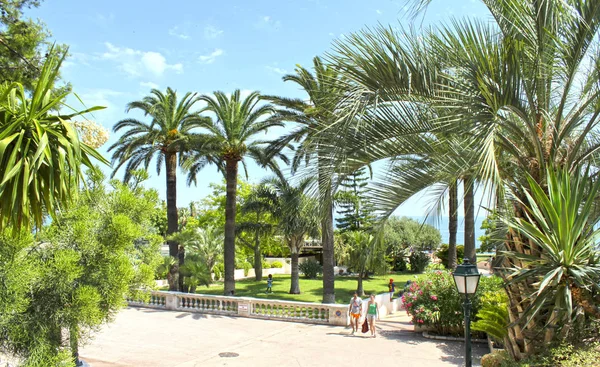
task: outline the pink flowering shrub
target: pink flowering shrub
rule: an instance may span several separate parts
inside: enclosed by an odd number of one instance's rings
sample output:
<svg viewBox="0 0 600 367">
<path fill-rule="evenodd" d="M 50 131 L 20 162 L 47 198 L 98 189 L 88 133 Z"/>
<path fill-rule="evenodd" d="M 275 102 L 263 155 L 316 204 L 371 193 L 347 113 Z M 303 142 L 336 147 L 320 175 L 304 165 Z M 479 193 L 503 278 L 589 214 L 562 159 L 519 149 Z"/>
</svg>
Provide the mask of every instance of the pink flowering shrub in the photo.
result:
<svg viewBox="0 0 600 367">
<path fill-rule="evenodd" d="M 408 314 L 412 317 L 412 324 L 424 326 L 439 334 L 450 334 L 462 331 L 464 318 L 463 309 L 464 296 L 458 294 L 451 273 L 445 270 L 437 270 L 425 274 L 417 278 L 404 293 L 402 298 Z M 477 314 L 480 302 L 479 297 L 482 293 L 500 291 L 500 283 L 495 279 L 482 277 L 477 295 L 471 296 L 472 306 L 472 317 Z"/>
</svg>

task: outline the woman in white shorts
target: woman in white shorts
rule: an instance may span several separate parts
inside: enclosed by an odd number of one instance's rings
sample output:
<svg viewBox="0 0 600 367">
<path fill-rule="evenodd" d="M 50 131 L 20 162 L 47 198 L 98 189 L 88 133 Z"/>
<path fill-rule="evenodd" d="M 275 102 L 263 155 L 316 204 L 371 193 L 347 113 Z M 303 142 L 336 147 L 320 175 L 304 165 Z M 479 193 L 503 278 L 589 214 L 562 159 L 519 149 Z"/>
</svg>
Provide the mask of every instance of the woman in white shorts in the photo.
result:
<svg viewBox="0 0 600 367">
<path fill-rule="evenodd" d="M 375 319 L 379 319 L 379 313 L 378 308 L 379 308 L 377 303 L 375 300 L 375 296 L 371 293 L 370 298 L 367 307 L 367 319 L 369 323 L 371 334 L 372 337 L 376 337 L 375 330 Z"/>
</svg>

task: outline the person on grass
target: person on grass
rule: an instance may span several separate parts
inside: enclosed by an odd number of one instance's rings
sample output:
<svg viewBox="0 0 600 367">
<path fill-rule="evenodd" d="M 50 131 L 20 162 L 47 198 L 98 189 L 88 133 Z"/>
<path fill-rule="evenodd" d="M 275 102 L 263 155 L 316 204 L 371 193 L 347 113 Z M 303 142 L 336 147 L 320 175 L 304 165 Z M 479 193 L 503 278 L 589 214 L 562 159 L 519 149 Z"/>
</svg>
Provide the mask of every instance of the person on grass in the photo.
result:
<svg viewBox="0 0 600 367">
<path fill-rule="evenodd" d="M 272 287 L 273 279 L 271 274 L 268 275 L 267 284 L 267 288 L 266 293 L 272 293 Z"/>
<path fill-rule="evenodd" d="M 362 300 L 356 292 L 355 292 L 349 306 L 349 310 L 350 314 L 352 327 L 353 328 L 352 335 L 359 330 L 359 320 L 362 314 Z"/>
<path fill-rule="evenodd" d="M 380 318 L 379 317 L 379 308 L 378 304 L 375 299 L 375 295 L 371 293 L 370 298 L 367 307 L 367 320 L 368 320 L 372 338 L 373 337 L 376 337 L 375 330 L 375 320 Z"/>
</svg>

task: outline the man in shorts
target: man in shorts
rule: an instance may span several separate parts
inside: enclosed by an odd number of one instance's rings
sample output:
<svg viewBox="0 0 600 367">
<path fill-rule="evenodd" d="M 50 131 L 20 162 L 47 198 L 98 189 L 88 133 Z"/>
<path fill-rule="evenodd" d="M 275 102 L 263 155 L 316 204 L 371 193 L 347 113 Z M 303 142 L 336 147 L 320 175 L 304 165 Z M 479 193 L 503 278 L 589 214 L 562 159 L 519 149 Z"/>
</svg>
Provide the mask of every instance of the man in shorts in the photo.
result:
<svg viewBox="0 0 600 367">
<path fill-rule="evenodd" d="M 349 310 L 350 314 L 352 327 L 353 329 L 352 334 L 353 334 L 358 331 L 359 325 L 358 327 L 360 316 L 361 318 L 362 310 L 362 299 L 360 298 L 356 292 L 355 292 L 349 306 Z"/>
</svg>

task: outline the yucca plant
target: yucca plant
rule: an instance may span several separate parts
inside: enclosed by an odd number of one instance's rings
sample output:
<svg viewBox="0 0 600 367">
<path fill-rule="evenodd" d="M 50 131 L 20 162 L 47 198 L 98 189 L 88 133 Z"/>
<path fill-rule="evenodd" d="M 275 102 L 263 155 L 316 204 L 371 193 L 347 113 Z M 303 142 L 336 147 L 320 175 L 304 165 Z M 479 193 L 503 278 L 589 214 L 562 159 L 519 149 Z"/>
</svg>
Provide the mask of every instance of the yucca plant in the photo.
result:
<svg viewBox="0 0 600 367">
<path fill-rule="evenodd" d="M 599 251 L 597 246 L 600 236 L 598 225 L 600 218 L 597 206 L 597 198 L 600 182 L 589 170 L 571 173 L 565 170 L 548 168 L 546 181 L 539 185 L 532 177 L 528 179 L 529 192 L 525 191 L 526 200 L 517 199 L 524 209 L 524 217 L 509 217 L 504 220 L 510 229 L 525 236 L 531 243 L 541 249 L 541 253 L 526 253 L 514 251 L 505 251 L 506 256 L 521 260 L 522 266 L 513 266 L 507 279 L 515 285 L 528 280 L 536 291 L 526 295 L 528 307 L 523 310 L 524 328 L 539 314 L 549 315 L 544 330 L 546 342 L 552 341 L 556 330 L 562 330 L 563 336 L 567 334 L 577 315 L 582 313 L 595 317 L 600 317 L 600 310 L 591 301 L 592 290 L 598 289 L 598 279 L 600 272 Z"/>
<path fill-rule="evenodd" d="M 73 110 L 64 103 L 68 92 L 53 94 L 53 87 L 66 54 L 58 56 L 51 50 L 50 55 L 44 64 L 34 89 L 30 95 L 22 83 L 16 82 L 0 86 L 0 227 L 29 228 L 33 225 L 37 227 L 41 226 L 46 212 L 52 216 L 59 210 L 66 207 L 71 200 L 83 175 L 82 165 L 94 170 L 93 158 L 103 163 L 108 163 L 96 150 L 82 142 L 72 122 L 74 117 L 105 108 L 97 106 L 80 111 Z M 68 114 L 56 113 L 61 110 L 69 109 L 74 112 Z"/>
</svg>

